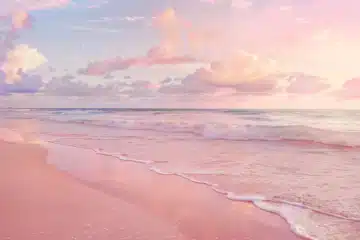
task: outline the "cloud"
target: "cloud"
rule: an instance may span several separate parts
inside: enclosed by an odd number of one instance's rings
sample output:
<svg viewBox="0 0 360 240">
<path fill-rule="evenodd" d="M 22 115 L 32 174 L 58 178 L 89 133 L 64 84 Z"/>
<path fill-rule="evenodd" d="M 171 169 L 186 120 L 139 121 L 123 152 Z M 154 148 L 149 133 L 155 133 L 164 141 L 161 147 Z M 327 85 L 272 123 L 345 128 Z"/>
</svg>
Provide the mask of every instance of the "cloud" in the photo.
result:
<svg viewBox="0 0 360 240">
<path fill-rule="evenodd" d="M 27 12 L 22 9 L 15 11 L 11 13 L 10 17 L 10 22 L 11 27 L 6 27 L 0 32 L 2 36 L 0 36 L 0 69 L 4 70 L 4 66 L 8 67 L 7 68 L 6 72 L 13 71 L 9 69 L 9 55 L 14 55 L 14 50 L 16 54 L 19 54 L 17 47 L 14 47 L 14 42 L 18 36 L 19 30 L 26 28 L 30 28 L 32 23 L 32 19 Z M 0 18 L 0 20 L 4 20 L 5 24 L 10 23 L 8 22 L 9 16 L 4 16 Z M 14 62 L 10 63 L 12 65 L 10 68 L 14 68 Z M 21 47 L 23 45 L 18 45 Z"/>
<path fill-rule="evenodd" d="M 157 15 L 153 19 L 153 27 L 159 32 L 160 36 L 160 41 L 159 45 L 163 48 L 166 48 L 169 53 L 173 54 L 177 54 L 185 50 L 190 52 L 191 55 L 202 54 L 209 52 L 209 48 L 218 47 L 216 44 L 219 39 L 219 34 L 216 33 L 213 27 L 211 28 L 204 28 L 204 25 L 198 26 L 184 18 L 180 17 L 173 8 L 167 8 L 162 12 Z"/>
<path fill-rule="evenodd" d="M 37 93 L 43 85 L 43 82 L 41 77 L 37 75 L 29 75 L 25 73 L 20 73 L 21 75 L 22 81 L 20 82 L 16 82 L 12 84 L 7 83 L 6 80 L 6 74 L 2 71 L 0 69 L 0 95 L 6 95 L 15 93 L 30 94 Z"/>
<path fill-rule="evenodd" d="M 117 27 L 118 23 L 124 22 L 129 23 L 134 23 L 142 21 L 146 19 L 145 17 L 141 16 L 126 16 L 124 17 L 102 17 L 95 19 L 90 19 L 86 21 L 88 25 L 81 25 L 75 26 L 77 25 L 67 26 L 67 27 L 74 31 L 83 32 L 100 32 L 113 33 L 117 33 L 122 31 L 124 30 Z"/>
<path fill-rule="evenodd" d="M 87 22 L 92 23 L 101 23 L 110 22 L 114 21 L 114 18 L 106 17 L 100 17 L 102 18 L 95 19 L 91 19 L 87 20 Z"/>
<path fill-rule="evenodd" d="M 91 19 L 87 20 L 87 22 L 92 23 L 104 23 L 121 22 L 132 22 L 132 23 L 141 21 L 146 19 L 145 17 L 141 16 L 126 16 L 124 17 L 101 17 L 97 19 Z"/>
<path fill-rule="evenodd" d="M 270 95 L 275 94 L 279 92 L 278 83 L 277 79 L 270 79 L 264 78 L 262 79 L 257 79 L 256 81 L 250 82 L 246 82 L 240 83 L 235 85 L 234 88 L 235 89 L 237 94 L 244 95 Z"/>
<path fill-rule="evenodd" d="M 97 94 L 96 89 L 95 87 L 91 87 L 86 83 L 79 81 L 74 81 L 75 77 L 71 75 L 64 75 L 66 76 L 56 77 L 52 78 L 52 80 L 45 84 L 43 89 L 42 92 L 44 95 L 61 96 L 91 96 Z"/>
<path fill-rule="evenodd" d="M 105 97 L 110 97 L 123 96 L 136 98 L 149 97 L 155 96 L 157 92 L 158 85 L 150 82 L 141 80 L 135 81 L 129 83 L 121 81 L 115 81 L 105 84 L 99 84 L 94 86 L 89 84 L 82 81 L 77 81 L 75 76 L 69 75 L 63 75 L 65 76 L 55 77 L 49 82 L 45 84 L 41 90 L 41 94 L 48 96 L 52 96 L 79 97 L 86 97 L 90 96 Z"/>
<path fill-rule="evenodd" d="M 158 90 L 158 84 L 152 83 L 149 81 L 142 80 L 138 80 L 131 83 L 127 83 L 125 84 L 123 89 L 119 92 L 121 95 L 125 95 L 132 98 L 144 98 L 152 97 L 156 96 L 156 94 Z"/>
<path fill-rule="evenodd" d="M 110 28 L 97 27 L 79 26 L 71 26 L 70 29 L 74 31 L 83 32 L 100 32 L 113 33 L 117 33 L 121 31 L 120 29 Z"/>
<path fill-rule="evenodd" d="M 125 21 L 131 22 L 135 22 L 140 21 L 145 19 L 145 17 L 141 16 L 125 16 L 127 17 L 120 18 L 120 20 Z"/>
<path fill-rule="evenodd" d="M 35 69 L 46 62 L 47 60 L 36 48 L 32 48 L 25 44 L 21 44 L 14 47 L 14 48 L 7 52 L 5 60 L 0 68 L 4 71 L 6 75 L 6 83 L 13 83 L 21 80 L 21 75 L 18 73 L 21 72 L 27 73 L 25 72 Z"/>
<path fill-rule="evenodd" d="M 108 4 L 108 1 L 97 1 L 97 4 L 94 0 L 92 4 L 87 6 L 88 9 L 96 9 L 100 8 L 104 5 Z"/>
<path fill-rule="evenodd" d="M 248 0 L 232 0 L 231 5 L 232 7 L 237 8 L 245 9 L 250 7 L 252 6 L 252 2 Z"/>
<path fill-rule="evenodd" d="M 360 98 L 360 78 L 354 78 L 345 82 L 340 90 L 333 92 L 333 94 L 339 98 L 344 99 L 356 99 Z"/>
<path fill-rule="evenodd" d="M 109 73 L 107 74 L 102 78 L 109 80 L 110 79 L 114 79 L 114 76 Z"/>
<path fill-rule="evenodd" d="M 218 87 L 211 83 L 213 77 L 212 73 L 208 70 L 204 68 L 200 68 L 193 73 L 187 76 L 179 81 L 174 83 L 173 80 L 168 78 L 163 81 L 161 86 L 159 90 L 160 93 L 169 94 L 192 94 L 211 93 L 215 92 Z"/>
<path fill-rule="evenodd" d="M 1 5 L 0 12 L 0 16 L 3 15 L 3 16 L 10 15 L 14 12 L 21 10 L 26 12 L 34 10 L 40 10 L 45 9 L 56 8 L 65 6 L 71 2 L 71 0 L 24 0 L 20 1 L 14 0 L 2 0 Z"/>
<path fill-rule="evenodd" d="M 277 78 L 269 78 L 270 74 L 274 71 L 273 67 L 274 63 L 270 60 L 261 60 L 258 56 L 242 51 L 238 51 L 233 57 L 224 60 L 212 62 L 208 68 L 200 68 L 180 81 L 176 82 L 170 79 L 165 79 L 160 87 L 159 92 L 163 93 L 172 94 L 187 93 L 191 94 L 204 93 L 216 93 L 220 89 L 230 89 L 241 95 L 258 95 L 273 94 L 279 91 L 277 86 L 278 80 Z"/>
<path fill-rule="evenodd" d="M 198 63 L 197 59 L 187 56 L 175 56 L 169 55 L 166 49 L 156 47 L 149 50 L 146 56 L 134 58 L 126 58 L 118 57 L 102 61 L 90 63 L 85 69 L 79 69 L 78 73 L 86 75 L 100 76 L 108 74 L 113 72 L 127 69 L 132 67 L 139 66 L 169 65 L 188 64 Z"/>
<path fill-rule="evenodd" d="M 260 79 L 276 71 L 276 62 L 270 59 L 264 59 L 260 58 L 256 55 L 243 51 L 237 51 L 230 57 L 222 61 L 218 61 L 212 62 L 210 68 L 213 76 L 211 81 L 216 84 L 234 85 L 245 82 L 249 82 Z"/>
<path fill-rule="evenodd" d="M 62 76 L 52 78 L 52 80 L 45 84 L 41 92 L 43 95 L 52 96 L 82 97 L 89 96 L 107 96 L 107 97 L 123 95 L 128 95 L 132 94 L 133 96 L 137 95 L 141 96 L 141 91 L 144 92 L 144 89 L 151 89 L 152 84 L 150 82 L 142 81 L 136 81 L 131 83 L 127 83 L 122 81 L 115 81 L 104 84 L 92 85 L 82 81 L 76 79 L 76 77 L 70 74 Z"/>
<path fill-rule="evenodd" d="M 248 8 L 252 6 L 252 2 L 249 0 L 201 0 L 199 1 L 208 3 L 212 4 L 221 3 L 226 3 L 226 4 L 230 3 L 230 6 L 236 8 Z"/>
<path fill-rule="evenodd" d="M 257 96 L 262 95 L 272 95 L 284 92 L 291 94 L 305 95 L 306 94 L 317 94 L 329 88 L 330 86 L 325 79 L 303 73 L 281 73 L 271 66 L 271 62 L 263 61 L 256 56 L 245 52 L 241 52 L 233 57 L 222 61 L 212 62 L 208 68 L 200 68 L 183 79 L 177 80 L 169 78 L 162 81 L 159 92 L 167 94 L 172 94 L 187 93 L 191 94 L 208 93 L 216 93 L 221 89 L 226 89 L 237 95 Z"/>
<path fill-rule="evenodd" d="M 7 52 L 13 48 L 14 46 L 14 42 L 18 36 L 17 31 L 18 30 L 12 27 L 11 29 L 5 28 L 7 29 L 4 29 L 1 35 L 2 35 L 0 39 L 0 66 L 3 64 L 6 58 Z"/>
<path fill-rule="evenodd" d="M 176 52 L 179 47 L 181 39 L 181 32 L 183 25 L 182 21 L 179 19 L 174 9 L 172 8 L 167 8 L 166 10 L 156 16 L 153 21 L 153 26 L 155 26 L 160 32 L 161 37 L 161 41 L 160 46 L 168 49 L 169 52 L 173 54 Z"/>
<path fill-rule="evenodd" d="M 212 4 L 216 3 L 216 0 L 199 0 L 202 2 L 211 3 Z"/>
<path fill-rule="evenodd" d="M 295 94 L 315 94 L 323 91 L 329 88 L 330 84 L 326 83 L 325 79 L 315 76 L 308 75 L 301 73 L 295 73 L 297 74 L 289 75 L 288 79 L 290 84 L 289 85 L 286 90 L 288 93 Z"/>
<path fill-rule="evenodd" d="M 31 19 L 28 13 L 22 10 L 21 10 L 12 14 L 12 28 L 15 29 L 20 29 L 28 27 L 31 27 Z"/>
<path fill-rule="evenodd" d="M 217 80 L 218 75 L 210 69 L 200 68 L 193 73 L 178 82 L 174 82 L 174 80 L 168 78 L 163 81 L 161 86 L 159 90 L 160 93 L 171 94 L 216 94 L 220 91 L 222 93 L 224 89 L 232 94 L 243 95 L 268 95 L 273 94 L 278 92 L 277 79 L 273 78 L 260 78 L 253 81 L 244 81 L 238 82 L 234 81 L 230 82 L 222 82 Z"/>
<path fill-rule="evenodd" d="M 71 75 L 67 74 L 67 75 L 57 77 L 53 77 L 48 83 L 43 84 L 40 93 L 46 96 L 52 96 L 81 97 L 93 96 L 102 97 L 112 97 L 121 96 L 138 98 L 155 96 L 158 91 L 159 84 L 148 81 L 142 80 L 137 80 L 128 82 L 122 81 L 113 81 L 102 84 L 95 85 L 91 85 L 86 82 L 76 79 L 76 76 Z"/>
<path fill-rule="evenodd" d="M 175 80 L 173 78 L 169 77 L 168 77 L 163 80 L 161 82 L 162 85 L 169 84 L 173 82 Z"/>
<path fill-rule="evenodd" d="M 290 85 L 284 89 L 288 89 L 296 81 L 300 81 L 300 76 L 307 81 L 318 78 L 299 73 L 289 74 L 284 73 L 271 75 L 251 81 L 245 81 L 234 83 L 221 83 L 214 80 L 216 76 L 211 69 L 199 68 L 194 72 L 183 78 L 167 78 L 158 83 L 143 80 L 139 80 L 127 82 L 123 81 L 113 81 L 109 83 L 95 85 L 91 85 L 85 82 L 76 80 L 76 76 L 68 75 L 59 77 L 55 77 L 49 82 L 43 85 L 39 77 L 34 77 L 28 76 L 26 81 L 15 83 L 13 89 L 10 84 L 3 83 L 0 88 L 1 94 L 20 93 L 40 93 L 47 96 L 86 97 L 87 96 L 106 96 L 111 97 L 120 96 L 134 98 L 149 98 L 171 96 L 208 96 L 219 97 L 242 96 L 246 97 L 253 96 L 266 96 L 275 95 L 281 92 L 282 87 L 280 83 L 281 80 L 290 81 Z M 316 93 L 319 89 L 314 87 L 310 92 L 307 88 L 304 90 L 301 85 L 300 90 L 292 91 L 288 93 L 305 94 Z M 296 76 L 299 80 L 293 80 Z M 360 97 L 359 91 L 356 95 Z"/>
<path fill-rule="evenodd" d="M 101 76 L 106 75 L 115 71 L 119 71 L 138 66 L 170 65 L 187 64 L 197 63 L 200 61 L 196 58 L 185 54 L 176 54 L 177 43 L 179 43 L 181 38 L 179 34 L 181 29 L 185 26 L 184 21 L 180 20 L 172 8 L 168 8 L 163 12 L 155 17 L 153 23 L 159 29 L 162 34 L 161 40 L 159 45 L 152 48 L 143 56 L 130 58 L 116 57 L 111 59 L 107 59 L 103 61 L 90 62 L 87 67 L 79 69 L 77 73 L 86 75 Z M 194 43 L 201 43 L 205 35 L 201 37 L 194 30 L 190 30 L 186 36 Z M 128 21 L 135 21 L 143 19 L 143 17 L 135 17 L 131 18 L 124 18 Z M 104 18 L 103 21 L 111 21 L 111 18 Z M 85 30 L 91 30 L 90 28 Z"/>
</svg>

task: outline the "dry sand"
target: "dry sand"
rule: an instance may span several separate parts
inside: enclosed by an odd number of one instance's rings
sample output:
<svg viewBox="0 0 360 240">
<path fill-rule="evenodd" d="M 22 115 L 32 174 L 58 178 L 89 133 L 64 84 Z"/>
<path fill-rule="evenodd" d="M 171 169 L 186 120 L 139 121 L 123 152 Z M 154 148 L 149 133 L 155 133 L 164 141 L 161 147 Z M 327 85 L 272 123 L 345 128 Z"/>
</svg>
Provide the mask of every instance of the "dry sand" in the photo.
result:
<svg viewBox="0 0 360 240">
<path fill-rule="evenodd" d="M 35 239 L 39 240 L 92 239 L 104 240 L 109 239 L 151 239 L 155 240 L 168 239 L 186 239 L 210 240 L 214 239 L 232 240 L 283 240 L 301 239 L 290 231 L 289 227 L 284 220 L 277 216 L 260 210 L 250 204 L 230 201 L 212 191 L 205 186 L 195 184 L 175 176 L 162 176 L 146 170 L 132 163 L 123 163 L 116 182 L 103 184 L 80 181 L 58 170 L 54 167 L 45 163 L 47 151 L 36 145 L 14 144 L 0 142 L 0 239 L 28 240 Z"/>
</svg>

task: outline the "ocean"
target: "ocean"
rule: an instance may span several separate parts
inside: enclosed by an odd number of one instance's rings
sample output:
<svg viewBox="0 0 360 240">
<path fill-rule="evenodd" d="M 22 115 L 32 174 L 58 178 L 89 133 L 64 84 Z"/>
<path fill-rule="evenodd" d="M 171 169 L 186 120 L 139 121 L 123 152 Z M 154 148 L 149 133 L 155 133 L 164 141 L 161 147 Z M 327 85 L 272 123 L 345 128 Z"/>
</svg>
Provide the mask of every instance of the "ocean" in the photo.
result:
<svg viewBox="0 0 360 240">
<path fill-rule="evenodd" d="M 80 178 L 86 178 L 106 184 L 100 171 L 109 171 L 107 178 L 111 179 L 111 171 L 105 166 L 112 161 L 131 161 L 142 165 L 151 171 L 164 175 L 176 175 L 196 184 L 204 184 L 222 195 L 230 201 L 242 201 L 251 202 L 260 209 L 277 214 L 284 218 L 295 233 L 313 240 L 351 240 L 360 239 L 360 111 L 350 110 L 276 110 L 194 109 L 1 109 L 1 138 L 16 141 L 37 141 L 49 149 L 49 163 Z M 103 163 L 86 162 L 81 154 L 85 152 L 104 156 Z"/>
</svg>

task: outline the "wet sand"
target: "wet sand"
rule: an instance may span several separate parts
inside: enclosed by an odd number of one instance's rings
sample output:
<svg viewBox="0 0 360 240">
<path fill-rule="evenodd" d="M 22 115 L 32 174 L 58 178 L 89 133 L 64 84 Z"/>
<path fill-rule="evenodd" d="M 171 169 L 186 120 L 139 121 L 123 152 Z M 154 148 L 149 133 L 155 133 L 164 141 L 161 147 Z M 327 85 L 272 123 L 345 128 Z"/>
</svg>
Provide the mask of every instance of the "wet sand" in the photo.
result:
<svg viewBox="0 0 360 240">
<path fill-rule="evenodd" d="M 276 215 L 262 211 L 250 204 L 228 200 L 205 186 L 200 184 L 195 184 L 176 176 L 165 176 L 148 171 L 145 167 L 132 163 L 117 162 L 115 176 L 106 180 L 95 182 L 78 180 L 52 166 L 45 163 L 47 151 L 37 145 L 13 144 L 0 142 L 0 239 L 13 239 L 17 240 L 28 239 L 50 239 L 54 240 L 69 239 L 146 239 L 152 240 L 169 239 L 188 240 L 192 239 L 205 240 L 219 239 L 228 240 L 234 239 L 245 240 L 290 240 L 301 239 L 291 232 L 288 225 L 283 219 Z"/>
</svg>

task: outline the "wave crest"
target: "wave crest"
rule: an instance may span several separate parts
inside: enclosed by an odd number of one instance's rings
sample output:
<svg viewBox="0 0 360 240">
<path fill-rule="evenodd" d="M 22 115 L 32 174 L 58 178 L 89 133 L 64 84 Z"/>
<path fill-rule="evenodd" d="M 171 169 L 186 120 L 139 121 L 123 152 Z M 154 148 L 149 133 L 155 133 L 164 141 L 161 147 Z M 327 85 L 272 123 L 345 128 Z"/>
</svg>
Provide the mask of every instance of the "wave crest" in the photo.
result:
<svg viewBox="0 0 360 240">
<path fill-rule="evenodd" d="M 173 133 L 188 134 L 205 139 L 214 140 L 245 141 L 254 141 L 281 142 L 287 144 L 292 144 L 304 146 L 311 146 L 331 148 L 342 149 L 347 150 L 360 148 L 360 132 L 339 131 L 324 129 L 301 125 L 273 125 L 243 124 L 211 123 L 200 123 L 183 120 L 173 121 L 152 121 L 145 118 L 141 119 L 98 120 L 85 119 L 67 119 L 61 120 L 51 117 L 42 120 L 58 121 L 70 123 L 90 125 L 102 127 L 116 128 L 128 130 L 134 130 L 151 131 L 163 133 Z"/>
</svg>

